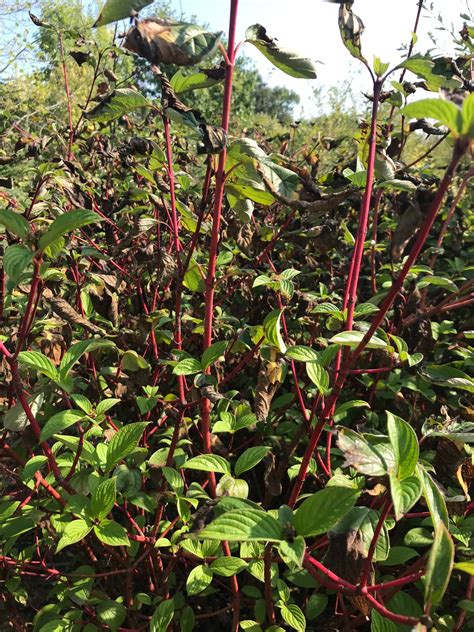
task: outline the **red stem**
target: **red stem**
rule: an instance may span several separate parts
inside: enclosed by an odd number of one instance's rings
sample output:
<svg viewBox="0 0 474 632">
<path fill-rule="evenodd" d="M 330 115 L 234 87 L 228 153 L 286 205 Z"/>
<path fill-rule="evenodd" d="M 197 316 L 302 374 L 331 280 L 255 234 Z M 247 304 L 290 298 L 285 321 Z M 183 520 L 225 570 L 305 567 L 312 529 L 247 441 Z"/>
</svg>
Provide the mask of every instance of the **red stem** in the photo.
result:
<svg viewBox="0 0 474 632">
<path fill-rule="evenodd" d="M 467 141 L 463 138 L 456 140 L 451 161 L 441 182 L 431 208 L 427 215 L 405 264 L 379 309 L 368 330 L 359 344 L 346 361 L 343 369 L 337 376 L 331 395 L 327 400 L 316 425 L 302 460 L 298 474 L 295 481 L 289 503 L 291 508 L 295 504 L 306 477 L 310 461 L 320 438 L 324 425 L 332 415 L 332 411 L 346 380 L 348 374 L 374 334 L 384 319 L 394 300 L 398 294 L 413 264 L 418 257 L 431 229 L 459 163 L 467 148 Z"/>
<path fill-rule="evenodd" d="M 209 261 L 206 281 L 203 350 L 207 349 L 212 344 L 213 332 L 214 299 L 215 287 L 215 278 L 218 250 L 225 181 L 226 148 L 220 154 L 216 177 L 216 185 L 211 238 L 209 253 Z M 234 54 L 236 26 L 238 5 L 238 0 L 231 0 L 231 5 L 229 25 L 229 33 L 227 55 L 225 85 L 224 90 L 222 119 L 221 126 L 227 134 L 229 126 L 232 93 L 233 75 L 235 58 Z M 203 440 L 203 453 L 211 453 L 210 420 L 211 401 L 204 397 L 202 405 L 201 429 Z M 215 477 L 210 473 L 209 479 L 211 494 L 215 496 Z"/>
</svg>

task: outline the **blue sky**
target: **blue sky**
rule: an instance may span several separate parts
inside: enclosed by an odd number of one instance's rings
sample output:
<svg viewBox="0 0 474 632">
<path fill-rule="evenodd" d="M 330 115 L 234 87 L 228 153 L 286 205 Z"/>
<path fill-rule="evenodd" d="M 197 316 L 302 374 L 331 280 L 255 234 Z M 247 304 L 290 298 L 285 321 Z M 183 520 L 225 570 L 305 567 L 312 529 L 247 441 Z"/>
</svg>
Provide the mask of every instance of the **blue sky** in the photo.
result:
<svg viewBox="0 0 474 632">
<path fill-rule="evenodd" d="M 265 26 L 269 35 L 278 39 L 281 46 L 324 63 L 317 64 L 318 79 L 313 82 L 288 77 L 275 68 L 251 45 L 245 45 L 245 52 L 254 59 L 265 80 L 271 85 L 284 85 L 300 93 L 303 111 L 296 113 L 310 115 L 315 109 L 311 90 L 317 85 L 328 87 L 350 77 L 355 92 L 371 90 L 368 77 L 352 59 L 341 43 L 337 23 L 338 6 L 320 0 L 239 0 L 238 37 L 243 40 L 246 27 L 257 22 Z M 401 59 L 400 44 L 409 43 L 416 13 L 417 0 L 356 0 L 354 10 L 364 21 L 366 28 L 362 41 L 364 54 L 370 60 L 376 55 L 385 61 L 395 64 Z M 432 15 L 424 9 L 417 44 L 418 53 L 433 47 L 428 35 L 428 31 L 433 31 L 444 53 L 452 53 L 449 36 L 440 31 L 435 30 L 439 25 L 433 16 L 442 15 L 446 27 L 454 27 L 456 34 L 462 26 L 461 13 L 469 13 L 469 0 L 425 0 L 425 6 L 433 8 Z M 194 15 L 213 29 L 227 31 L 230 0 L 172 0 L 171 5 L 178 15 L 182 13 L 187 17 Z"/>
</svg>

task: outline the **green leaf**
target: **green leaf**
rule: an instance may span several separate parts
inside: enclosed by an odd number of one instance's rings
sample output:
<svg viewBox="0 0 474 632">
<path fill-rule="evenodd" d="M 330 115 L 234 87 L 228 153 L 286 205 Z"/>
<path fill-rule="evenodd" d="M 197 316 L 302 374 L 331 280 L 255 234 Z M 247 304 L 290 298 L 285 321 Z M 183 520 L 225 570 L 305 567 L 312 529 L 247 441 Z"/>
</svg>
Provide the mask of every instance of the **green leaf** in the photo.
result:
<svg viewBox="0 0 474 632">
<path fill-rule="evenodd" d="M 227 346 L 227 341 L 219 341 L 214 343 L 203 352 L 201 360 L 201 365 L 203 370 L 205 370 L 223 356 Z"/>
<path fill-rule="evenodd" d="M 418 553 L 413 549 L 408 547 L 400 546 L 392 546 L 387 559 L 379 563 L 383 566 L 398 566 L 404 564 L 411 559 L 418 556 Z"/>
<path fill-rule="evenodd" d="M 395 511 L 395 517 L 397 521 L 401 519 L 405 513 L 406 513 L 411 509 L 421 496 L 422 490 L 421 482 L 417 476 L 410 476 L 400 480 L 392 473 L 390 473 L 390 479 L 391 495 Z"/>
<path fill-rule="evenodd" d="M 268 514 L 262 511 L 253 509 L 230 510 L 217 518 L 207 526 L 198 534 L 198 538 L 203 539 L 235 541 L 253 541 L 260 542 L 279 541 L 283 539 L 282 530 L 280 525 L 277 520 Z"/>
<path fill-rule="evenodd" d="M 149 422 L 135 422 L 122 427 L 112 438 L 108 446 L 106 462 L 106 470 L 108 471 L 119 461 L 135 450 L 142 436 L 145 429 Z"/>
<path fill-rule="evenodd" d="M 454 544 L 446 526 L 442 521 L 436 524 L 434 540 L 429 556 L 426 570 L 425 581 L 425 591 L 424 596 L 425 604 L 436 605 L 441 601 L 449 582 L 453 566 L 455 549 Z"/>
<path fill-rule="evenodd" d="M 192 569 L 187 578 L 186 583 L 186 589 L 189 596 L 195 595 L 200 593 L 208 587 L 211 582 L 213 577 L 213 573 L 211 569 L 202 565 L 199 565 Z"/>
<path fill-rule="evenodd" d="M 94 530 L 95 534 L 100 541 L 111 546 L 128 546 L 130 543 L 127 532 L 123 526 L 112 520 L 103 519 L 99 525 L 94 526 Z"/>
<path fill-rule="evenodd" d="M 430 275 L 423 278 L 417 283 L 417 288 L 422 289 L 430 285 L 433 285 L 444 288 L 451 292 L 457 292 L 458 288 L 456 284 L 450 279 L 443 277 L 434 275 Z"/>
<path fill-rule="evenodd" d="M 303 345 L 296 345 L 287 348 L 285 355 L 291 359 L 303 362 L 310 362 L 319 361 L 319 356 L 317 352 L 311 348 Z"/>
<path fill-rule="evenodd" d="M 421 464 L 418 464 L 417 469 L 417 473 L 422 484 L 423 494 L 429 509 L 434 525 L 435 525 L 442 521 L 447 527 L 449 524 L 449 518 L 445 500 L 443 495 L 439 488 L 429 473 L 425 470 Z"/>
<path fill-rule="evenodd" d="M 454 569 L 462 571 L 474 576 L 474 561 L 467 561 L 463 562 L 459 562 L 454 564 Z"/>
<path fill-rule="evenodd" d="M 295 604 L 286 604 L 282 606 L 280 611 L 283 619 L 291 628 L 300 632 L 304 632 L 306 629 L 306 620 L 304 615 L 300 608 Z"/>
<path fill-rule="evenodd" d="M 471 93 L 466 96 L 463 102 L 461 116 L 462 114 L 462 134 L 467 136 L 470 138 L 474 138 L 474 94 Z"/>
<path fill-rule="evenodd" d="M 191 358 L 185 358 L 176 365 L 173 370 L 173 374 L 178 375 L 190 375 L 202 372 L 203 368 L 198 360 Z"/>
<path fill-rule="evenodd" d="M 84 226 L 105 221 L 98 214 L 92 211 L 79 209 L 66 212 L 62 214 L 54 220 L 45 233 L 41 237 L 38 242 L 39 251 L 43 251 L 52 243 L 64 235 Z"/>
<path fill-rule="evenodd" d="M 471 393 L 474 393 L 474 380 L 465 373 L 456 368 L 449 365 L 426 365 L 420 370 L 420 374 L 426 379 L 440 385 L 457 389 L 465 390 Z"/>
<path fill-rule="evenodd" d="M 20 214 L 8 209 L 2 209 L 0 212 L 0 225 L 4 226 L 8 231 L 22 239 L 26 238 L 30 232 L 30 227 L 28 221 Z"/>
<path fill-rule="evenodd" d="M 373 64 L 373 68 L 375 73 L 378 77 L 382 77 L 388 69 L 390 64 L 388 63 L 381 62 L 380 58 L 376 56 L 374 56 Z"/>
<path fill-rule="evenodd" d="M 19 516 L 8 519 L 0 525 L 0 532 L 3 540 L 7 540 L 12 538 L 16 538 L 22 534 L 36 528 L 37 526 L 36 522 L 31 518 L 26 516 Z"/>
<path fill-rule="evenodd" d="M 92 516 L 100 521 L 108 515 L 114 506 L 116 497 L 116 479 L 115 477 L 101 482 L 93 491 L 91 499 L 91 512 Z"/>
<path fill-rule="evenodd" d="M 283 560 L 292 570 L 295 569 L 302 568 L 302 565 L 306 548 L 305 542 L 302 536 L 298 536 L 290 542 L 284 540 L 279 544 L 278 551 Z"/>
<path fill-rule="evenodd" d="M 364 332 L 358 331 L 345 331 L 337 334 L 328 341 L 333 344 L 337 344 L 345 346 L 354 347 L 358 346 L 364 337 Z M 366 348 L 371 349 L 384 349 L 388 347 L 388 343 L 375 335 L 373 335 L 368 343 L 367 342 Z"/>
<path fill-rule="evenodd" d="M 235 475 L 238 476 L 254 467 L 266 456 L 270 449 L 269 447 L 265 446 L 257 446 L 246 449 L 240 456 L 237 460 L 234 470 L 235 470 Z"/>
<path fill-rule="evenodd" d="M 419 446 L 417 437 L 415 432 L 409 424 L 399 417 L 387 411 L 387 423 L 388 433 L 395 457 L 398 477 L 402 480 L 412 475 L 415 470 L 419 456 Z"/>
<path fill-rule="evenodd" d="M 183 469 L 190 469 L 211 472 L 215 472 L 225 474 L 229 474 L 230 470 L 228 462 L 221 456 L 209 454 L 202 454 L 187 460 L 182 466 Z"/>
<path fill-rule="evenodd" d="M 297 534 L 305 537 L 317 535 L 327 532 L 338 523 L 340 519 L 352 509 L 360 493 L 359 490 L 346 487 L 339 487 L 331 486 L 319 491 L 315 493 L 305 500 L 297 510 L 294 519 L 294 524 Z"/>
<path fill-rule="evenodd" d="M 152 4 L 153 0 L 107 0 L 101 10 L 99 16 L 92 27 L 99 27 L 113 22 L 131 17 L 148 5 Z"/>
<path fill-rule="evenodd" d="M 76 543 L 85 538 L 92 529 L 92 525 L 88 524 L 85 520 L 79 519 L 68 523 L 56 548 L 56 553 L 66 547 Z"/>
<path fill-rule="evenodd" d="M 54 435 L 60 433 L 64 430 L 85 417 L 84 412 L 79 410 L 69 409 L 60 412 L 50 417 L 41 432 L 40 441 L 46 441 Z"/>
<path fill-rule="evenodd" d="M 222 73 L 219 72 L 220 69 L 211 69 L 215 72 L 210 72 L 205 70 L 195 73 L 186 75 L 182 69 L 178 69 L 171 79 L 170 83 L 176 94 L 181 94 L 188 91 L 211 87 L 223 81 L 225 77 L 225 69 L 222 69 Z"/>
<path fill-rule="evenodd" d="M 76 343 L 71 346 L 64 355 L 59 366 L 59 371 L 60 379 L 63 380 L 67 377 L 71 369 L 86 352 L 91 352 L 98 349 L 115 349 L 116 347 L 112 341 L 98 338 L 91 338 L 93 339 L 83 340 Z"/>
<path fill-rule="evenodd" d="M 174 615 L 174 599 L 168 599 L 161 602 L 154 612 L 150 624 L 150 628 L 149 632 L 167 632 Z"/>
<path fill-rule="evenodd" d="M 247 567 L 247 563 L 243 560 L 233 557 L 221 557 L 216 559 L 212 562 L 210 567 L 213 572 L 218 575 L 226 577 L 230 577 L 236 575 Z"/>
<path fill-rule="evenodd" d="M 336 422 L 344 418 L 347 412 L 351 411 L 351 410 L 356 408 L 365 407 L 370 408 L 369 404 L 363 400 L 352 400 L 345 402 L 337 407 L 333 417 Z"/>
<path fill-rule="evenodd" d="M 305 366 L 307 374 L 310 379 L 317 388 L 322 395 L 323 395 L 328 391 L 329 387 L 329 375 L 325 368 L 319 364 L 315 362 L 307 362 Z"/>
<path fill-rule="evenodd" d="M 23 351 L 18 354 L 18 359 L 19 363 L 30 368 L 32 368 L 55 382 L 58 378 L 58 372 L 50 359 L 40 352 L 34 351 Z"/>
<path fill-rule="evenodd" d="M 420 119 L 424 118 L 433 119 L 444 125 L 450 129 L 452 135 L 456 137 L 462 132 L 462 123 L 461 112 L 453 102 L 439 98 L 439 99 L 430 98 L 413 102 L 401 109 L 401 113 L 406 117 Z"/>
<path fill-rule="evenodd" d="M 41 468 L 48 460 L 46 456 L 42 455 L 38 455 L 33 457 L 28 460 L 22 470 L 21 475 L 22 480 L 26 482 L 30 480 Z"/>
<path fill-rule="evenodd" d="M 284 50 L 277 45 L 276 40 L 268 36 L 265 27 L 259 24 L 255 24 L 247 28 L 246 33 L 246 41 L 252 44 L 275 66 L 290 76 L 297 78 L 314 79 L 317 77 L 315 65 L 313 61 L 296 53 Z"/>
<path fill-rule="evenodd" d="M 110 600 L 100 600 L 98 604 L 95 606 L 99 621 L 107 627 L 105 628 L 111 632 L 118 632 L 121 625 L 125 620 L 127 613 L 126 609 L 123 604 Z M 90 632 L 96 632 L 95 630 Z"/>
<path fill-rule="evenodd" d="M 263 325 L 266 341 L 269 344 L 277 348 L 281 353 L 286 354 L 286 346 L 282 338 L 280 326 L 283 310 L 275 309 L 266 316 Z"/>
<path fill-rule="evenodd" d="M 379 453 L 376 448 L 368 443 L 363 436 L 348 428 L 339 427 L 337 440 L 338 446 L 344 454 L 345 460 L 344 465 L 353 467 L 360 473 L 370 476 L 384 476 L 387 472 L 387 466 L 382 454 Z"/>
<path fill-rule="evenodd" d="M 29 267 L 33 260 L 33 253 L 27 246 L 20 244 L 15 244 L 8 246 L 5 250 L 3 260 L 3 268 L 8 278 L 16 285 L 27 268 Z"/>
<path fill-rule="evenodd" d="M 144 108 L 150 108 L 151 104 L 144 95 L 136 90 L 129 88 L 121 88 L 115 90 L 107 97 L 91 110 L 86 113 L 85 117 L 95 121 L 105 123 L 113 121 L 137 109 Z"/>
<path fill-rule="evenodd" d="M 121 360 L 121 364 L 124 370 L 133 372 L 140 370 L 149 369 L 150 367 L 149 363 L 140 355 L 136 351 L 132 350 L 127 350 L 122 356 Z"/>
</svg>

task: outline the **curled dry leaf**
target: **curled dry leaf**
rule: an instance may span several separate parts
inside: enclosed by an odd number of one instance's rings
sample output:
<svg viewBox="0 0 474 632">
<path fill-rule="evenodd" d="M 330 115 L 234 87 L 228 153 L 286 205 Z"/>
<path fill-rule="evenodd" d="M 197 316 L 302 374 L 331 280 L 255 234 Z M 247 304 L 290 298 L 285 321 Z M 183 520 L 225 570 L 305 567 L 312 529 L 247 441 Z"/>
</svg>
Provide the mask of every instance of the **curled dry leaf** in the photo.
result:
<svg viewBox="0 0 474 632">
<path fill-rule="evenodd" d="M 126 35 L 124 47 L 134 53 L 154 64 L 173 64 L 179 66 L 187 66 L 199 63 L 206 57 L 215 51 L 220 40 L 222 32 L 210 33 L 198 26 L 191 23 L 177 22 L 157 18 L 140 21 L 130 28 Z"/>
<path fill-rule="evenodd" d="M 339 14 L 339 27 L 342 39 L 344 44 L 351 54 L 365 63 L 367 63 L 361 51 L 361 36 L 365 28 L 361 19 L 352 12 L 352 2 L 340 3 Z"/>
<path fill-rule="evenodd" d="M 258 421 L 266 421 L 268 417 L 272 401 L 277 391 L 281 384 L 282 369 L 284 362 L 282 359 L 270 362 L 262 362 L 258 375 L 256 388 L 254 408 Z"/>
</svg>

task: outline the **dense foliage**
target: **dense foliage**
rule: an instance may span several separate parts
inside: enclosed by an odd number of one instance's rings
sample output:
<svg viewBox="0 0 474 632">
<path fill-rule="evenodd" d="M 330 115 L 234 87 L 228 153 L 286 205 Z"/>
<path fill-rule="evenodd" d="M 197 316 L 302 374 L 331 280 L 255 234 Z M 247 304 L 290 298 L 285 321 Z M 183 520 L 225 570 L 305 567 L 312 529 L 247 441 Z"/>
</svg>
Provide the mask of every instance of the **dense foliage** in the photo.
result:
<svg viewBox="0 0 474 632">
<path fill-rule="evenodd" d="M 79 8 L 48 2 L 34 20 L 38 62 L 23 84 L 13 74 L 0 83 L 0 220 L 2 259 L 0 286 L 0 630 L 46 632 L 239 630 L 276 632 L 284 630 L 467 631 L 474 625 L 473 427 L 473 273 L 471 156 L 474 125 L 472 58 L 474 29 L 469 15 L 454 42 L 456 58 L 415 53 L 415 35 L 399 67 L 364 59 L 361 44 L 363 25 L 348 1 L 335 8 L 343 41 L 369 79 L 366 112 L 333 104 L 331 113 L 312 121 L 290 122 L 294 93 L 265 86 L 234 40 L 239 0 L 231 0 L 228 38 L 193 23 L 171 21 L 138 17 L 148 0 L 107 0 L 93 24 Z M 284 48 L 262 25 L 249 26 L 245 38 L 283 72 L 306 81 L 316 79 L 314 62 Z M 119 39 L 114 24 L 131 15 L 128 31 Z M 441 91 L 441 98 L 411 98 L 422 91 Z M 415 3 L 417 25 L 424 2 Z"/>
</svg>

